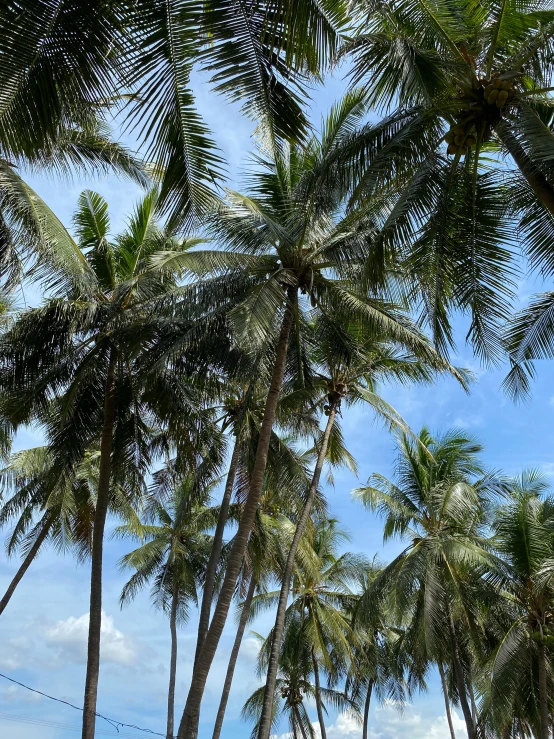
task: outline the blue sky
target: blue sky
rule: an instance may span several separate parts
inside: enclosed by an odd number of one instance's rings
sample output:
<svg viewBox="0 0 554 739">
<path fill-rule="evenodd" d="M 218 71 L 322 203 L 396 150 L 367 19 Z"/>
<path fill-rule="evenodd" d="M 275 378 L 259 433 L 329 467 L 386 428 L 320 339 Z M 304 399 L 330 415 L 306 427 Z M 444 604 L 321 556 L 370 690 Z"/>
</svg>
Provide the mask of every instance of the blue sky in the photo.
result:
<svg viewBox="0 0 554 739">
<path fill-rule="evenodd" d="M 456 426 L 476 435 L 485 446 L 484 458 L 489 467 L 515 474 L 525 467 L 539 468 L 554 479 L 554 364 L 544 363 L 539 367 L 531 401 L 523 406 L 515 406 L 499 389 L 506 368 L 483 371 L 463 342 L 463 320 L 457 324 L 460 344 L 454 363 L 473 370 L 476 378 L 469 396 L 452 380 L 444 379 L 429 387 L 404 388 L 389 386 L 382 389 L 385 397 L 416 431 L 424 424 L 437 432 Z M 0 672 L 74 704 L 81 705 L 85 666 L 89 567 L 77 564 L 70 556 L 63 557 L 46 550 L 25 577 L 2 618 Z M 125 542 L 108 540 L 105 552 L 105 576 L 103 644 L 98 710 L 107 716 L 157 731 L 164 732 L 169 653 L 169 630 L 165 617 L 151 608 L 146 593 L 121 612 L 117 601 L 126 576 L 118 572 L 117 561 L 126 551 Z M 348 446 L 360 464 L 358 478 L 344 470 L 335 475 L 335 486 L 328 491 L 331 512 L 351 534 L 350 550 L 389 559 L 401 547 L 398 542 L 382 546 L 382 523 L 351 499 L 351 491 L 373 472 L 391 475 L 394 455 L 394 440 L 377 424 L 367 410 L 358 408 L 345 412 L 343 427 Z M 80 716 L 76 711 L 27 692 L 0 678 L 0 736 L 12 739 L 67 739 L 78 735 Z M 448 739 L 444 708 L 436 680 L 431 680 L 429 692 L 420 696 L 400 715 L 392 706 L 374 707 L 371 725 L 371 739 L 398 739 L 402 737 Z M 28 180 L 68 226 L 80 191 L 88 186 L 104 195 L 109 202 L 114 231 L 119 230 L 139 193 L 137 186 L 111 177 L 89 181 L 56 182 L 36 174 Z M 228 162 L 230 183 L 237 187 L 249 150 L 253 125 L 240 115 L 237 108 L 214 96 L 200 77 L 195 84 L 198 102 Z M 247 633 L 240 657 L 223 732 L 225 739 L 245 737 L 250 731 L 239 717 L 242 704 L 259 683 L 255 673 L 256 640 Z M 213 666 L 203 707 L 200 738 L 210 738 L 236 622 L 231 615 Z M 195 619 L 180 631 L 177 695 L 177 721 L 187 692 L 195 643 Z M 312 110 L 315 123 L 345 87 L 340 72 L 313 96 Z M 360 728 L 347 716 L 330 717 L 329 739 L 360 739 Z M 98 721 L 98 736 L 148 736 L 131 729 L 122 729 L 119 735 L 108 723 Z M 5 589 L 18 563 L 0 558 L 0 591 Z M 31 428 L 18 434 L 17 449 L 40 444 L 40 436 Z M 519 298 L 524 303 L 532 291 L 529 282 L 521 280 Z M 252 626 L 264 634 L 270 625 L 268 616 Z M 465 737 L 461 721 L 456 721 L 457 737 Z M 37 299 L 33 290 L 26 297 L 31 304 Z"/>
</svg>

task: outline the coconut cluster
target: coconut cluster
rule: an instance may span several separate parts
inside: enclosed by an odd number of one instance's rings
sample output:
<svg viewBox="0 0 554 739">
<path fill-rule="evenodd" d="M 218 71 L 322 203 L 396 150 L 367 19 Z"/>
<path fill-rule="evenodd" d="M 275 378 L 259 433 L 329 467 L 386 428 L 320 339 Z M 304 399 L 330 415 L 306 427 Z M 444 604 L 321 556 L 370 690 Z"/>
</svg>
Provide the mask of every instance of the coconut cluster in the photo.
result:
<svg viewBox="0 0 554 739">
<path fill-rule="evenodd" d="M 532 638 L 534 641 L 548 645 L 554 644 L 554 634 L 552 630 L 547 626 L 543 628 L 542 634 L 540 631 L 534 631 L 532 634 Z"/>
<path fill-rule="evenodd" d="M 500 120 L 503 108 L 511 102 L 515 95 L 514 84 L 514 73 L 493 75 L 490 79 L 482 78 L 473 80 L 471 87 L 460 92 L 460 110 L 455 114 L 456 122 L 445 135 L 448 155 L 465 155 L 477 143 L 477 130 L 483 130 L 482 140 L 488 140 L 492 129 Z"/>
</svg>

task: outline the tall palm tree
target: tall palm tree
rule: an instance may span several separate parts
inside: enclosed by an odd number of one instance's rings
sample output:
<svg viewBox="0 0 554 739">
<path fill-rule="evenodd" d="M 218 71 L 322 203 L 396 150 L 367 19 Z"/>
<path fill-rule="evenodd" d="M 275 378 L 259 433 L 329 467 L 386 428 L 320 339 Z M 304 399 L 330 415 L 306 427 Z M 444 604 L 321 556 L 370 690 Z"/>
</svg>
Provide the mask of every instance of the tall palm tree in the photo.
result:
<svg viewBox="0 0 554 739">
<path fill-rule="evenodd" d="M 123 557 L 120 562 L 122 569 L 133 568 L 135 572 L 122 590 L 120 601 L 122 605 L 132 600 L 141 589 L 151 582 L 151 598 L 154 604 L 169 615 L 171 638 L 171 654 L 168 698 L 167 739 L 174 739 L 174 706 L 178 647 L 177 638 L 177 625 L 186 622 L 189 616 L 189 604 L 198 602 L 198 587 L 204 578 L 205 568 L 211 545 L 210 531 L 213 527 L 217 518 L 218 510 L 210 506 L 210 493 L 208 487 L 199 492 L 196 477 L 191 473 L 183 475 L 174 475 L 173 491 L 161 501 L 152 496 L 146 505 L 146 523 L 137 518 L 115 529 L 115 535 L 133 538 L 141 543 L 139 547 Z"/>
<path fill-rule="evenodd" d="M 373 336 L 364 341 L 355 329 L 340 331 L 320 316 L 315 323 L 313 333 L 314 361 L 319 371 L 311 395 L 315 390 L 315 397 L 310 400 L 315 404 L 326 402 L 324 409 L 327 419 L 325 430 L 318 445 L 318 453 L 313 475 L 302 513 L 297 523 L 294 539 L 289 550 L 279 598 L 273 633 L 273 641 L 266 680 L 266 696 L 261 723 L 261 739 L 268 739 L 270 728 L 270 715 L 275 685 L 280 644 L 285 626 L 285 615 L 296 552 L 309 520 L 312 505 L 318 486 L 330 443 L 337 430 L 335 426 L 337 415 L 341 415 L 341 404 L 368 403 L 378 418 L 383 419 L 389 426 L 406 431 L 408 427 L 398 413 L 377 394 L 379 380 L 393 379 L 401 382 L 416 381 L 429 381 L 435 369 L 449 369 L 464 383 L 464 376 L 438 359 L 431 365 L 417 362 L 417 356 L 398 352 L 397 346 L 387 344 L 386 338 Z"/>
<path fill-rule="evenodd" d="M 506 563 L 506 576 L 503 582 L 508 617 L 506 630 L 493 653 L 489 664 L 485 712 L 490 711 L 492 718 L 491 724 L 499 731 L 511 730 L 516 719 L 527 724 L 537 737 L 545 739 L 550 736 L 554 699 L 551 669 L 554 619 L 551 569 L 554 558 L 554 537 L 552 527 L 554 520 L 554 502 L 551 496 L 544 496 L 549 486 L 541 473 L 530 470 L 508 483 L 509 497 L 495 512 L 493 523 L 493 544 Z"/>
<path fill-rule="evenodd" d="M 183 268 L 200 275 L 222 274 L 217 293 L 212 282 L 205 301 L 220 300 L 226 306 L 229 321 L 239 343 L 271 356 L 268 389 L 249 491 L 210 626 L 194 668 L 192 682 L 179 730 L 179 739 L 194 739 L 197 735 L 200 706 L 207 678 L 232 600 L 262 489 L 268 451 L 280 390 L 287 371 L 302 380 L 309 372 L 309 363 L 304 347 L 302 327 L 313 313 L 322 313 L 336 322 L 357 320 L 430 358 L 436 357 L 421 333 L 404 315 L 380 298 L 369 298 L 359 290 L 353 278 L 354 266 L 359 265 L 371 243 L 373 227 L 360 211 L 357 217 L 345 216 L 341 208 L 347 189 L 338 186 L 336 151 L 364 111 L 360 95 L 352 94 L 334 108 L 325 124 L 321 139 L 314 137 L 306 148 L 289 146 L 276 153 L 274 160 L 264 163 L 249 195 L 231 194 L 212 222 L 212 231 L 228 251 L 192 252 L 179 260 Z M 231 290 L 242 297 L 229 304 Z"/>
<path fill-rule="evenodd" d="M 178 239 L 155 224 L 156 193 L 150 192 L 138 206 L 125 232 L 110 241 L 107 204 L 99 195 L 87 191 L 81 195 L 75 221 L 79 244 L 91 286 L 87 293 L 70 284 L 64 292 L 66 274 L 62 274 L 59 297 L 47 301 L 43 306 L 23 312 L 13 327 L 2 337 L 0 368 L 4 413 L 15 426 L 36 419 L 46 421 L 56 475 L 68 476 L 89 448 L 99 444 L 98 488 L 93 528 L 89 636 L 82 739 L 93 739 L 99 666 L 103 544 L 105 524 L 110 502 L 111 481 L 126 472 L 127 460 L 133 460 L 135 476 L 142 478 L 151 459 L 159 451 L 159 445 L 151 442 L 151 430 L 159 426 L 185 450 L 195 449 L 190 445 L 191 435 L 198 441 L 200 417 L 205 414 L 196 404 L 192 382 L 186 386 L 176 381 L 169 368 L 146 377 L 139 371 L 140 350 L 147 347 L 157 324 L 164 319 L 159 303 L 176 289 L 176 277 L 167 264 L 168 257 L 189 248 L 197 242 Z M 218 433 L 212 428 L 211 450 L 218 451 Z M 56 399 L 55 414 L 50 411 L 52 398 Z M 201 444 L 194 453 L 201 453 Z"/>
<path fill-rule="evenodd" d="M 458 695 L 469 739 L 476 739 L 477 729 L 471 706 L 470 676 L 465 668 L 463 634 L 476 635 L 480 631 L 477 617 L 478 603 L 489 585 L 479 576 L 498 566 L 490 552 L 484 535 L 485 509 L 491 495 L 497 490 L 495 477 L 485 474 L 479 459 L 480 445 L 465 435 L 454 431 L 435 438 L 424 428 L 417 443 L 405 436 L 400 439 L 395 481 L 390 481 L 380 475 L 373 475 L 368 486 L 355 493 L 372 510 L 377 510 L 385 519 L 384 533 L 386 538 L 396 535 L 409 537 L 409 544 L 376 578 L 362 599 L 360 607 L 370 615 L 378 603 L 389 597 L 400 624 L 410 614 L 409 630 L 423 640 L 425 652 L 437 661 L 446 650 L 452 663 Z"/>
<path fill-rule="evenodd" d="M 532 264 L 552 275 L 551 243 L 554 230 L 554 171 L 550 163 L 554 152 L 551 109 L 552 69 L 550 53 L 554 39 L 554 15 L 550 6 L 540 0 L 518 4 L 495 0 L 484 3 L 435 3 L 424 0 L 389 0 L 377 3 L 361 0 L 356 5 L 357 30 L 347 47 L 352 56 L 353 85 L 363 84 L 369 102 L 386 115 L 380 123 L 363 128 L 351 142 L 351 152 L 361 166 L 359 183 L 354 200 L 385 192 L 386 207 L 381 206 L 382 248 L 375 254 L 378 262 L 387 250 L 397 252 L 418 289 L 421 308 L 439 343 L 446 347 L 452 339 L 448 313 L 459 307 L 472 316 L 468 335 L 479 354 L 496 359 L 502 354 L 498 328 L 510 314 L 515 266 L 513 247 L 515 222 Z"/>
</svg>

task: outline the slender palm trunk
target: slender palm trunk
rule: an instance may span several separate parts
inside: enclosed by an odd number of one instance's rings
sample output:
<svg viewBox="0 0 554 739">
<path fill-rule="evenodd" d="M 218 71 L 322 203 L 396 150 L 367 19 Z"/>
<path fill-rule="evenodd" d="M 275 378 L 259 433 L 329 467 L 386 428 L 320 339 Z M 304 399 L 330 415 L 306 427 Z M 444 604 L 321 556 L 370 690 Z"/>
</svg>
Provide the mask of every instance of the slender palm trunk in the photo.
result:
<svg viewBox="0 0 554 739">
<path fill-rule="evenodd" d="M 115 353 L 112 349 L 105 388 L 103 429 L 101 437 L 98 492 L 93 531 L 89 619 L 87 662 L 83 715 L 82 739 L 94 739 L 98 682 L 100 662 L 100 647 L 102 596 L 102 568 L 104 532 L 110 496 L 111 460 L 115 419 Z"/>
<path fill-rule="evenodd" d="M 177 616 L 179 596 L 178 591 L 178 584 L 176 580 L 173 585 L 170 619 L 171 645 L 170 672 L 169 680 L 168 701 L 167 732 L 167 739 L 174 739 L 174 712 L 175 692 L 178 642 L 177 641 Z"/>
<path fill-rule="evenodd" d="M 296 288 L 289 288 L 287 295 L 287 304 L 276 349 L 275 362 L 263 416 L 250 483 L 248 496 L 244 506 L 227 565 L 225 577 L 222 585 L 208 632 L 201 651 L 194 666 L 190 688 L 178 733 L 178 739 L 197 739 L 200 707 L 207 679 L 226 620 L 232 600 L 261 495 L 271 437 L 279 394 L 283 383 L 290 331 L 296 306 L 297 294 Z"/>
<path fill-rule="evenodd" d="M 450 703 L 447 688 L 446 679 L 442 662 L 438 661 L 438 668 L 441 680 L 442 690 L 444 698 L 446 711 L 447 720 L 450 732 L 451 739 L 456 739 L 452 718 L 451 711 Z"/>
<path fill-rule="evenodd" d="M 37 555 L 40 548 L 47 536 L 53 523 L 53 519 L 50 515 L 46 515 L 43 519 L 43 525 L 31 548 L 24 559 L 13 578 L 0 602 L 0 613 L 1 615 L 9 602 L 17 586 L 33 561 Z"/>
<path fill-rule="evenodd" d="M 294 714 L 296 718 L 296 721 L 300 729 L 301 734 L 303 739 L 308 739 L 307 735 L 306 734 L 305 728 L 301 719 L 300 712 L 297 706 L 295 706 L 294 710 Z"/>
<path fill-rule="evenodd" d="M 504 131 L 505 124 L 501 123 L 495 130 L 508 150 L 514 161 L 535 194 L 542 202 L 547 209 L 554 215 L 554 188 L 542 173 L 538 172 L 536 168 L 529 159 L 521 146 L 512 135 L 508 134 Z"/>
<path fill-rule="evenodd" d="M 226 481 L 223 498 L 221 504 L 209 559 L 206 570 L 202 601 L 199 619 L 198 633 L 195 657 L 196 663 L 209 628 L 211 606 L 213 597 L 216 574 L 223 546 L 223 539 L 225 527 L 227 523 L 229 508 L 238 465 L 240 449 L 239 440 L 237 435 L 235 442 Z"/>
<path fill-rule="evenodd" d="M 291 546 L 288 553 L 280 593 L 277 612 L 273 631 L 271 649 L 268 666 L 261 720 L 260 719 L 259 739 L 269 739 L 271 729 L 272 709 L 277 676 L 279 657 L 284 629 L 286 610 L 294 564 L 299 544 L 306 528 L 317 491 L 321 474 L 327 451 L 330 436 L 336 415 L 336 406 L 332 403 L 309 491 L 300 518 L 297 523 Z"/>
<path fill-rule="evenodd" d="M 549 739 L 549 715 L 548 704 L 547 681 L 547 659 L 544 644 L 539 641 L 539 701 L 540 723 L 540 732 L 541 739 Z"/>
<path fill-rule="evenodd" d="M 370 679 L 368 685 L 364 706 L 363 721 L 362 735 L 362 739 L 368 739 L 369 715 L 370 707 L 371 703 L 372 693 L 374 683 L 373 679 Z"/>
<path fill-rule="evenodd" d="M 219 739 L 233 679 L 235 667 L 248 618 L 251 604 L 256 588 L 256 581 L 253 575 L 250 580 L 248 591 L 245 600 L 243 604 L 239 623 L 227 670 L 226 676 L 216 720 L 212 739 Z"/>
<path fill-rule="evenodd" d="M 460 658 L 455 626 L 450 608 L 447 615 L 451 646 L 452 660 L 454 671 L 462 711 L 466 725 L 468 735 L 468 739 L 476 739 L 477 735 L 476 730 L 467 696 L 467 689 Z"/>
<path fill-rule="evenodd" d="M 314 673 L 316 707 L 321 735 L 321 739 L 327 739 L 324 721 L 323 707 L 321 697 L 321 688 L 320 683 L 319 668 L 314 648 L 312 646 L 312 661 Z"/>
</svg>

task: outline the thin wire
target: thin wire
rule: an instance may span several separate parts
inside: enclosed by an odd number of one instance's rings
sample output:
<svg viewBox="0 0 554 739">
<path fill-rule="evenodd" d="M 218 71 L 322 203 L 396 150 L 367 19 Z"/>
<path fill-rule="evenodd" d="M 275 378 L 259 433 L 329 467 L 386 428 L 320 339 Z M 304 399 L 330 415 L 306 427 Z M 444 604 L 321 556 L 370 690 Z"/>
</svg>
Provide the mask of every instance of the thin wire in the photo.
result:
<svg viewBox="0 0 554 739">
<path fill-rule="evenodd" d="M 83 713 L 84 709 L 69 702 L 52 696 L 22 683 L 4 674 L 0 673 L 0 678 L 3 678 L 25 689 L 49 699 L 68 706 Z M 104 720 L 108 723 L 119 733 L 119 727 L 131 728 L 154 736 L 159 736 L 166 739 L 167 735 L 145 728 L 129 724 L 113 719 L 108 718 L 101 714 L 95 712 L 94 715 L 99 718 Z"/>
<path fill-rule="evenodd" d="M 67 724 L 60 722 L 22 716 L 13 715 L 0 712 L 0 721 L 9 721 L 53 728 L 62 728 L 68 730 L 80 732 L 82 727 Z M 142 738 L 142 734 L 130 733 L 124 732 L 122 733 L 116 730 L 112 731 L 108 730 L 98 729 L 95 731 L 96 735 L 125 737 L 129 739 L 135 739 Z"/>
</svg>

